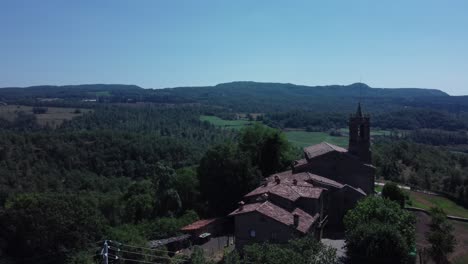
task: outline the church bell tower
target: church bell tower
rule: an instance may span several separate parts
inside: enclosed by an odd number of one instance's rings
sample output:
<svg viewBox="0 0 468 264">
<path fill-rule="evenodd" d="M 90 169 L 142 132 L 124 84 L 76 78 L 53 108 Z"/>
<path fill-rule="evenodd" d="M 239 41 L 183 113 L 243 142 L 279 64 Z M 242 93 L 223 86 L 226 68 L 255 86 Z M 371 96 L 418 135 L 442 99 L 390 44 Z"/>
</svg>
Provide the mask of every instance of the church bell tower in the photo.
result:
<svg viewBox="0 0 468 264">
<path fill-rule="evenodd" d="M 367 115 L 363 116 L 362 112 L 360 102 L 357 109 L 356 114 L 350 116 L 349 123 L 349 147 L 348 149 L 349 153 L 359 158 L 363 162 L 369 164 L 371 163 L 370 137 L 370 117 Z"/>
</svg>

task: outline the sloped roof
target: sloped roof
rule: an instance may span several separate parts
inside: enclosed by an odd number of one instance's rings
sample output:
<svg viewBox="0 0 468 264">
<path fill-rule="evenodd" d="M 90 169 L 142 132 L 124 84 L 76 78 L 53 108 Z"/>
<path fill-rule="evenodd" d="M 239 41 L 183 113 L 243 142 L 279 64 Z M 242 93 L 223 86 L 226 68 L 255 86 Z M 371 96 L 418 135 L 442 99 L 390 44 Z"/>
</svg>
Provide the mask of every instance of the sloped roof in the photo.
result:
<svg viewBox="0 0 468 264">
<path fill-rule="evenodd" d="M 276 175 L 282 182 L 292 183 L 294 178 L 295 179 L 298 181 L 305 181 L 309 177 L 307 172 L 304 172 L 293 174 L 291 170 L 287 171 L 273 174 L 266 178 L 266 180 L 270 182 L 273 181 L 274 181 Z"/>
<path fill-rule="evenodd" d="M 299 215 L 299 224 L 295 229 L 303 233 L 307 233 L 310 228 L 319 217 L 318 213 L 312 216 L 297 207 L 292 213 L 268 201 L 264 201 L 266 202 L 258 203 L 246 204 L 242 207 L 237 209 L 229 214 L 231 216 L 254 212 L 254 211 L 273 219 L 283 224 L 288 226 L 292 226 L 294 222 L 294 214 Z"/>
<path fill-rule="evenodd" d="M 282 197 L 291 201 L 295 201 L 302 197 L 307 198 L 318 199 L 320 196 L 323 190 L 322 188 L 315 187 L 311 184 L 304 181 L 298 181 L 297 185 L 292 184 L 292 179 L 291 182 L 286 181 L 278 183 L 274 182 L 266 182 L 266 184 L 260 186 L 244 196 L 245 197 L 249 197 L 258 195 L 266 193 L 270 193 Z"/>
<path fill-rule="evenodd" d="M 309 160 L 313 158 L 317 157 L 330 152 L 339 152 L 343 153 L 347 152 L 347 150 L 343 148 L 326 142 L 324 142 L 304 148 L 304 153 L 307 159 Z"/>
<path fill-rule="evenodd" d="M 280 173 L 274 174 L 266 178 L 266 180 L 270 182 L 274 181 L 274 177 L 278 175 L 278 177 L 282 183 L 292 183 L 295 178 L 298 182 L 298 185 L 303 185 L 303 182 L 313 185 L 313 181 L 322 184 L 327 185 L 338 188 L 342 188 L 344 186 L 343 184 L 325 177 L 314 174 L 307 172 L 296 173 L 296 174 L 289 173 L 291 171 L 286 171 L 287 173 L 284 172 Z"/>
<path fill-rule="evenodd" d="M 338 188 L 342 188 L 344 185 L 338 182 L 325 177 L 310 173 L 308 173 L 309 178 L 308 179 L 308 180 L 322 184 L 332 186 Z"/>
<path fill-rule="evenodd" d="M 211 219 L 205 219 L 199 220 L 181 228 L 180 230 L 183 231 L 191 231 L 199 229 L 205 227 L 210 224 L 213 223 L 219 219 L 217 218 L 213 218 Z"/>
</svg>

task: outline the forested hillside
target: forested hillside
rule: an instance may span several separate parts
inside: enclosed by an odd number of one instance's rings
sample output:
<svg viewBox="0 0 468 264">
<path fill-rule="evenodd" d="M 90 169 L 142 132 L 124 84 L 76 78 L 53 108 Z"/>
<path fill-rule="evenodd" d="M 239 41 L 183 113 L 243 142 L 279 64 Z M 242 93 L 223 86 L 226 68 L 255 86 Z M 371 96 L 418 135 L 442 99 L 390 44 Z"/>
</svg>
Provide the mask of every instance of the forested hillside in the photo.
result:
<svg viewBox="0 0 468 264">
<path fill-rule="evenodd" d="M 396 140 L 385 139 L 374 143 L 373 152 L 373 161 L 377 169 L 377 177 L 381 177 L 386 180 L 403 183 L 417 189 L 429 190 L 443 193 L 462 204 L 468 207 L 468 155 L 463 153 L 456 153 L 432 146 L 424 145 L 401 140 Z"/>
<path fill-rule="evenodd" d="M 198 216 L 192 211 L 187 212 L 189 216 L 182 218 L 189 209 L 204 212 L 199 201 L 198 180 L 192 166 L 197 165 L 208 146 L 231 140 L 234 136 L 233 132 L 218 129 L 208 123 L 199 120 L 199 114 L 207 110 L 196 106 L 169 107 L 165 106 L 143 105 L 137 107 L 115 106 L 95 106 L 92 111 L 64 123 L 56 129 L 38 126 L 34 115 L 20 114 L 13 122 L 3 122 L 4 127 L 0 131 L 0 219 L 3 224 L 0 230 L 0 249 L 12 258 L 27 258 L 52 253 L 55 263 L 63 263 L 65 258 L 73 257 L 75 251 L 94 247 L 88 243 L 107 237 L 117 237 L 124 241 L 144 244 L 147 239 L 175 234 L 180 226 L 193 220 Z M 160 221 L 165 221 L 164 228 L 158 227 Z"/>
</svg>

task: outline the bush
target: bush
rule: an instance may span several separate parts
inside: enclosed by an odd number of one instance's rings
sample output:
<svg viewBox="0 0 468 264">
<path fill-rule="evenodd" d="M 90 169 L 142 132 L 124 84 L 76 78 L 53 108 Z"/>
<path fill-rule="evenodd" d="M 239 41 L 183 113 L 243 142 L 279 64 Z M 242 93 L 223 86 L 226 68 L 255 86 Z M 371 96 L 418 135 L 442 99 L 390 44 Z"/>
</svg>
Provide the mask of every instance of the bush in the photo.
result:
<svg viewBox="0 0 468 264">
<path fill-rule="evenodd" d="M 384 186 L 382 190 L 382 197 L 398 203 L 403 208 L 405 204 L 406 196 L 404 192 L 399 188 L 397 184 L 392 182 L 387 182 Z"/>
</svg>

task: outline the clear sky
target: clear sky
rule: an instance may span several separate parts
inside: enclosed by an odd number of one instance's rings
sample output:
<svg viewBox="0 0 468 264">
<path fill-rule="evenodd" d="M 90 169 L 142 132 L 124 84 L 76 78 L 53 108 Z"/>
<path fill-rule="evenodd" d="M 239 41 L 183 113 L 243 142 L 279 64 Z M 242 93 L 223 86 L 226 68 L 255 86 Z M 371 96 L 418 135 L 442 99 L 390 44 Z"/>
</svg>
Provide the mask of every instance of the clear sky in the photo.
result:
<svg viewBox="0 0 468 264">
<path fill-rule="evenodd" d="M 182 1 L 176 0 L 88 0 L 0 0 L 0 87 L 51 84 L 115 83 L 134 84 L 147 88 L 160 88 L 182 86 L 212 85 L 223 82 L 246 80 L 270 82 L 285 82 L 308 85 L 349 84 L 361 80 L 373 87 L 420 87 L 441 89 L 453 95 L 468 94 L 468 1 L 433 0 L 363 0 L 321 1 L 201 0 Z"/>
</svg>

